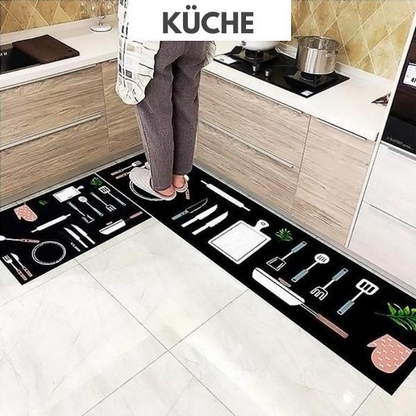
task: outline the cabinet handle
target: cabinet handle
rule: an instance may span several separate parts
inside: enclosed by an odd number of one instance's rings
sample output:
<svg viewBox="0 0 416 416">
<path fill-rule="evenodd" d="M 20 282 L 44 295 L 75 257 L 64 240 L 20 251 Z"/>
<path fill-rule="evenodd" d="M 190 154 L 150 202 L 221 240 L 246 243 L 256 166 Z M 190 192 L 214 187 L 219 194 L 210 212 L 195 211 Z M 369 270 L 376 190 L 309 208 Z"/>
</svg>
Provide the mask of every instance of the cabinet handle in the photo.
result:
<svg viewBox="0 0 416 416">
<path fill-rule="evenodd" d="M 258 152 L 280 164 L 290 169 L 294 169 L 294 165 L 276 156 L 271 154 L 259 147 L 248 142 L 232 133 L 231 133 L 224 129 L 205 120 L 201 120 L 201 123 L 228 136 L 237 141 Z"/>
<path fill-rule="evenodd" d="M 300 110 L 291 106 L 280 101 L 275 100 L 276 103 L 281 106 L 299 115 L 303 115 L 305 113 Z"/>
<path fill-rule="evenodd" d="M 370 203 L 367 203 L 370 207 L 379 212 L 401 223 L 404 225 L 413 229 L 415 229 L 415 227 L 411 224 L 405 221 L 404 221 L 397 217 L 389 213 Z"/>
<path fill-rule="evenodd" d="M 77 121 L 68 124 L 52 129 L 27 137 L 20 139 L 15 142 L 0 146 L 0 151 L 2 151 L 19 146 L 20 145 L 37 140 L 56 133 L 84 124 L 102 118 L 103 114 L 99 113 Z"/>
<path fill-rule="evenodd" d="M 64 71 L 54 74 L 47 76 L 37 78 L 22 82 L 6 86 L 7 87 L 1 88 L 0 87 L 0 91 L 5 91 L 11 89 L 38 82 L 50 79 L 69 74 L 93 68 L 97 66 L 97 64 L 92 64 L 90 65 L 84 66 L 82 67 Z"/>
<path fill-rule="evenodd" d="M 409 159 L 413 161 L 416 161 L 416 155 L 411 154 L 399 148 L 390 146 L 391 145 L 386 145 L 389 151 L 399 155 L 407 159 Z"/>
<path fill-rule="evenodd" d="M 363 136 L 357 134 L 343 128 L 335 125 L 319 118 L 316 118 L 317 121 L 336 130 L 337 130 L 352 136 L 356 138 L 364 141 L 368 141 L 368 139 Z"/>
</svg>

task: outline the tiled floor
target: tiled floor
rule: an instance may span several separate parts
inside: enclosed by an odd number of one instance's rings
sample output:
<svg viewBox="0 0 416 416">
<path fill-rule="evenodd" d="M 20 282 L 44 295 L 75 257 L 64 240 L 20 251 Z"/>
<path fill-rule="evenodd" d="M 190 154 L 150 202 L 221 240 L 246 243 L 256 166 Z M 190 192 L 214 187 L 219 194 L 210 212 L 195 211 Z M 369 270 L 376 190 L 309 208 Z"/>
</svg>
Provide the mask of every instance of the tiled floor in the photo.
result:
<svg viewBox="0 0 416 416">
<path fill-rule="evenodd" d="M 155 220 L 150 220 L 61 268 L 24 286 L 20 286 L 5 268 L 0 269 L 0 415 L 15 416 L 231 416 L 416 416 L 416 371 L 393 397 L 386 394 L 336 355 Z"/>
</svg>

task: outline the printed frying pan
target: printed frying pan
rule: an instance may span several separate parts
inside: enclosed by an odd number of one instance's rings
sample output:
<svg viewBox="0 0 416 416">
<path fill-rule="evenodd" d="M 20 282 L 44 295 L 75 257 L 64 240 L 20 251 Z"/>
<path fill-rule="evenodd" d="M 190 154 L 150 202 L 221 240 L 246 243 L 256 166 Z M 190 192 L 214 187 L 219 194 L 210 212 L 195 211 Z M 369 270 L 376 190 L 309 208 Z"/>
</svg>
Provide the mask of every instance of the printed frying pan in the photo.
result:
<svg viewBox="0 0 416 416">
<path fill-rule="evenodd" d="M 235 263 L 240 264 L 260 249 L 272 239 L 260 231 L 270 225 L 265 220 L 259 220 L 255 227 L 248 224 L 243 221 L 239 221 L 210 240 L 209 244 Z"/>
</svg>

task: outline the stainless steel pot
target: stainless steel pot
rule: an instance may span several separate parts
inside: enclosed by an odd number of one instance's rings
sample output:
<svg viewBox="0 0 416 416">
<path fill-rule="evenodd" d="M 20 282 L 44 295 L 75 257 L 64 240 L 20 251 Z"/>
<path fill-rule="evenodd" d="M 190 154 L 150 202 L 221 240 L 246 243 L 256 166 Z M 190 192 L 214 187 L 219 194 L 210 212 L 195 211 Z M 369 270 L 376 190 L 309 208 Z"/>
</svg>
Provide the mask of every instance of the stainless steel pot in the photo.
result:
<svg viewBox="0 0 416 416">
<path fill-rule="evenodd" d="M 340 44 L 335 40 L 330 38 L 317 36 L 306 36 L 298 38 L 298 44 L 296 60 L 296 67 L 303 72 L 314 75 L 326 75 L 335 71 L 336 60 Z"/>
</svg>

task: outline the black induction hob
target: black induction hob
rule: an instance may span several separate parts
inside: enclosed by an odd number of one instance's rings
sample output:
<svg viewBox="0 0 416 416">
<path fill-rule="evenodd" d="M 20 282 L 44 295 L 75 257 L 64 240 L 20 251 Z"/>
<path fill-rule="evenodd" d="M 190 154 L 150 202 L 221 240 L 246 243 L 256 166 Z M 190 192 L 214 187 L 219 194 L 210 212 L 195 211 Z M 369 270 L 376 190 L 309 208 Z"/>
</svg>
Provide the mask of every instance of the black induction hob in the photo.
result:
<svg viewBox="0 0 416 416">
<path fill-rule="evenodd" d="M 236 47 L 229 53 L 217 56 L 214 60 L 230 67 L 264 81 L 306 98 L 313 96 L 332 87 L 348 80 L 349 78 L 335 72 L 331 74 L 322 76 L 313 76 L 303 73 L 296 68 L 295 59 L 273 50 L 262 53 L 255 52 L 250 54 L 241 47 Z"/>
</svg>

